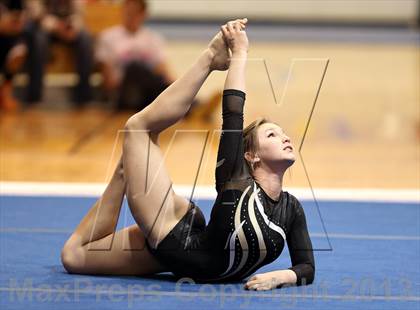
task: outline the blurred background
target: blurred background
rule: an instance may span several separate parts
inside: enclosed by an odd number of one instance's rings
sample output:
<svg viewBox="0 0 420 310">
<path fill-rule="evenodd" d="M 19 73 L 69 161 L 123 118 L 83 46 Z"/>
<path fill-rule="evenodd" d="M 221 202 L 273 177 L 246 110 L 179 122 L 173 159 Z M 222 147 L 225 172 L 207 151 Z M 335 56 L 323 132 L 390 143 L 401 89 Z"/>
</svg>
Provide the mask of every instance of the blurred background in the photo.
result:
<svg viewBox="0 0 420 310">
<path fill-rule="evenodd" d="M 157 94 L 185 71 L 219 29 L 220 25 L 233 18 L 249 17 L 248 34 L 250 41 L 249 61 L 247 69 L 247 97 L 245 120 L 246 124 L 259 116 L 266 116 L 280 124 L 291 137 L 294 144 L 301 147 L 301 155 L 287 176 L 286 186 L 308 187 L 304 166 L 314 188 L 420 188 L 420 39 L 419 35 L 420 5 L 419 0 L 312 0 L 308 1 L 220 0 L 197 1 L 149 0 L 145 3 L 137 0 L 23 1 L 2 0 L 0 11 L 1 60 L 0 163 L 0 182 L 105 182 L 121 152 L 122 130 L 128 117 L 151 102 Z M 166 155 L 166 163 L 175 184 L 193 184 L 199 167 L 198 185 L 212 185 L 221 123 L 220 97 L 226 72 L 214 72 L 198 95 L 194 107 L 182 122 L 164 132 L 159 140 Z"/>
</svg>

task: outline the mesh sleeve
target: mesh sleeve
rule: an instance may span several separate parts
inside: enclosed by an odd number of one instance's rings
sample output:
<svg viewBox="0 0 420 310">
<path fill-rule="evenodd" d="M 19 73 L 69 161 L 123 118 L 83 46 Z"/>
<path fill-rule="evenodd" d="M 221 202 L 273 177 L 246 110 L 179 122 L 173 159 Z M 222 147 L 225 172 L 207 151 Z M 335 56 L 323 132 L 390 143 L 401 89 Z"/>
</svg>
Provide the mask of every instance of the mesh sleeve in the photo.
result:
<svg viewBox="0 0 420 310">
<path fill-rule="evenodd" d="M 222 114 L 223 120 L 222 131 L 219 144 L 216 168 L 216 190 L 219 191 L 225 183 L 234 178 L 240 178 L 244 172 L 244 150 L 242 132 L 243 134 L 243 111 L 245 100 L 245 93 L 239 90 L 229 89 L 223 91 Z"/>
<path fill-rule="evenodd" d="M 292 265 L 289 269 L 294 271 L 297 276 L 297 285 L 311 284 L 313 282 L 315 274 L 315 264 L 312 246 L 307 227 L 304 211 L 298 200 L 296 200 L 296 215 L 291 226 L 290 232 L 287 239 L 287 242 L 290 254 Z"/>
</svg>

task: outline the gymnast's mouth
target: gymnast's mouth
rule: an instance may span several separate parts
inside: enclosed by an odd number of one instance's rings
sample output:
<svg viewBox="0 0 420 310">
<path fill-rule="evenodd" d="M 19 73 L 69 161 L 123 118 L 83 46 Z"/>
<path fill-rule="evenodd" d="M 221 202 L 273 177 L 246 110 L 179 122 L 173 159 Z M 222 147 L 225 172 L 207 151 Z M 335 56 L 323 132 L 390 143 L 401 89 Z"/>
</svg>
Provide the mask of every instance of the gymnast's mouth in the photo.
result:
<svg viewBox="0 0 420 310">
<path fill-rule="evenodd" d="M 290 145 L 288 145 L 284 147 L 283 150 L 285 150 L 290 149 L 288 150 L 293 151 L 293 147 Z"/>
</svg>

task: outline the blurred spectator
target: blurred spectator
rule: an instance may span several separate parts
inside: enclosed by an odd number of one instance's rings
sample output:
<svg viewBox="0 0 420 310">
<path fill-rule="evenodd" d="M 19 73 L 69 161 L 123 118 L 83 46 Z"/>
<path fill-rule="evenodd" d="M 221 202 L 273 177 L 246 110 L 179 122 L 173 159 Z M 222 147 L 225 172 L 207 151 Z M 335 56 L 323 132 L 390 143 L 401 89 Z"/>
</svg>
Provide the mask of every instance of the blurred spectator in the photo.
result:
<svg viewBox="0 0 420 310">
<path fill-rule="evenodd" d="M 26 46 L 24 45 L 22 36 L 24 27 L 24 17 L 22 0 L 0 0 L 0 68 L 2 76 L 2 80 L 0 86 L 0 107 L 4 110 L 14 110 L 18 108 L 19 104 L 17 100 L 13 97 L 12 78 L 14 74 L 18 71 L 22 64 L 26 54 Z"/>
<path fill-rule="evenodd" d="M 149 104 L 168 86 L 175 80 L 169 72 L 165 43 L 163 37 L 144 26 L 147 15 L 147 5 L 146 0 L 123 0 L 122 7 L 122 23 L 105 30 L 100 34 L 95 54 L 104 80 L 103 84 L 110 98 L 116 99 L 118 109 L 124 109 L 128 108 L 141 110 Z M 208 117 L 214 108 L 219 104 L 221 97 L 217 92 L 209 101 L 201 105 L 201 109 L 194 109 L 195 113 L 200 110 L 199 116 Z"/>
<path fill-rule="evenodd" d="M 158 34 L 143 26 L 147 15 L 147 3 L 143 0 L 124 0 L 122 6 L 122 23 L 105 30 L 100 34 L 95 54 L 103 76 L 105 89 L 110 98 L 116 99 L 118 109 L 135 108 L 140 110 L 154 100 L 173 80 L 167 70 L 167 57 L 165 53 L 165 44 L 163 38 Z"/>
<path fill-rule="evenodd" d="M 27 91 L 27 100 L 30 102 L 37 102 L 42 100 L 43 79 L 45 70 L 45 66 L 48 60 L 48 49 L 51 42 L 65 44 L 73 50 L 75 54 L 75 66 L 79 79 L 75 89 L 74 101 L 79 104 L 85 103 L 91 99 L 91 90 L 89 82 L 89 78 L 92 70 L 93 61 L 92 40 L 91 36 L 84 27 L 84 0 L 27 0 L 27 6 L 30 21 L 27 26 L 28 60 L 28 65 L 29 83 Z"/>
</svg>

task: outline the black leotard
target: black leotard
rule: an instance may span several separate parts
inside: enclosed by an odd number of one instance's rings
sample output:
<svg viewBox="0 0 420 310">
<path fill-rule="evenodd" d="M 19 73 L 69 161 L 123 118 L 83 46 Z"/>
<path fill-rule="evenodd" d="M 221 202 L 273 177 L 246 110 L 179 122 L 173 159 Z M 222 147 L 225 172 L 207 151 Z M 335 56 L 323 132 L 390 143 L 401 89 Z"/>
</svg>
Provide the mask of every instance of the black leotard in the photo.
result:
<svg viewBox="0 0 420 310">
<path fill-rule="evenodd" d="M 246 94 L 238 90 L 225 90 L 223 96 L 223 124 L 216 168 L 216 189 L 218 194 L 212 209 L 210 220 L 207 226 L 201 210 L 193 204 L 187 213 L 165 238 L 161 241 L 156 249 L 149 248 L 158 260 L 179 276 L 188 276 L 198 281 L 225 281 L 240 280 L 250 275 L 262 266 L 273 262 L 281 253 L 287 241 L 292 263 L 291 269 L 297 274 L 297 285 L 313 283 L 315 267 L 311 241 L 308 233 L 304 211 L 298 200 L 288 192 L 282 191 L 278 201 L 272 200 L 252 177 L 248 170 L 244 157 L 244 150 L 242 133 L 243 127 L 243 108 Z"/>
</svg>

